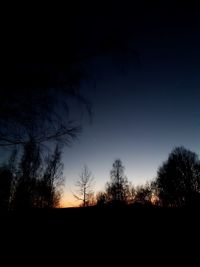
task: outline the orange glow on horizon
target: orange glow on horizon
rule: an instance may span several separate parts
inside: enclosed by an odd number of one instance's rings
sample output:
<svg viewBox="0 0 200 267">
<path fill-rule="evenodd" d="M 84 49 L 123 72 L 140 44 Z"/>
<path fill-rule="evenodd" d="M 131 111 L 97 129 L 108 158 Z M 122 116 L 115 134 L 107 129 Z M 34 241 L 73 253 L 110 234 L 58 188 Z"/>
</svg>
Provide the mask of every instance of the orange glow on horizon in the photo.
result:
<svg viewBox="0 0 200 267">
<path fill-rule="evenodd" d="M 77 203 L 73 203 L 68 201 L 61 201 L 60 204 L 60 208 L 65 208 L 74 207 L 78 207 Z"/>
<path fill-rule="evenodd" d="M 63 197 L 60 202 L 60 208 L 76 207 L 78 207 L 80 204 L 80 202 L 76 200 L 72 197 L 71 198 L 67 197 Z"/>
</svg>

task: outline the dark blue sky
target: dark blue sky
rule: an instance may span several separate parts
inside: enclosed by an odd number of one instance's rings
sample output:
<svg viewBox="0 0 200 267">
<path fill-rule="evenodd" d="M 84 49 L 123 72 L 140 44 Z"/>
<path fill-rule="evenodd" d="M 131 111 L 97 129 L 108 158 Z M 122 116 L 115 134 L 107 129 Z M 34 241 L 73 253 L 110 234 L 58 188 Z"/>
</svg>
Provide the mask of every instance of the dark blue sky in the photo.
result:
<svg viewBox="0 0 200 267">
<path fill-rule="evenodd" d="M 82 94 L 93 105 L 93 121 L 90 125 L 87 111 L 83 115 L 82 111 L 77 114 L 74 101 L 69 100 L 72 118 L 81 116 L 83 131 L 78 140 L 69 147 L 65 148 L 63 161 L 65 165 L 66 186 L 64 197 L 64 202 L 73 202 L 71 191 L 75 191 L 74 184 L 84 164 L 87 164 L 93 173 L 96 181 L 96 191 L 103 189 L 105 184 L 108 180 L 113 161 L 119 157 L 124 163 L 129 180 L 135 184 L 140 184 L 155 177 L 158 166 L 167 158 L 170 151 L 176 146 L 182 145 L 200 154 L 200 49 L 200 19 L 198 7 L 188 3 L 184 4 L 177 1 L 160 1 L 156 5 L 150 1 L 107 1 L 106 5 L 97 0 L 92 2 L 86 0 L 79 3 L 75 1 L 64 10 L 64 15 L 60 12 L 57 20 L 52 19 L 52 14 L 45 21 L 44 27 L 38 20 L 38 31 L 36 25 L 37 20 L 33 19 L 33 25 L 21 32 L 24 25 L 24 19 L 21 26 L 13 25 L 11 30 L 5 28 L 10 37 L 3 38 L 0 87 L 17 88 L 50 88 L 57 89 L 64 86 L 78 82 L 80 73 L 82 78 L 80 89 Z"/>
<path fill-rule="evenodd" d="M 83 123 L 83 132 L 78 142 L 66 150 L 65 158 L 66 174 L 66 191 L 74 190 L 74 183 L 83 165 L 87 164 L 93 173 L 96 180 L 96 190 L 102 190 L 109 177 L 109 172 L 115 159 L 119 157 L 124 163 L 129 180 L 135 184 L 140 184 L 155 177 L 158 166 L 166 159 L 170 151 L 176 146 L 183 145 L 199 154 L 200 150 L 200 78 L 199 74 L 200 68 L 200 33 L 196 19 L 192 12 L 188 18 L 184 13 L 180 15 L 175 13 L 171 20 L 164 12 L 169 21 L 162 20 L 160 15 L 155 18 L 145 20 L 138 26 L 131 27 L 131 20 L 121 25 L 125 33 L 122 42 L 127 51 L 116 51 L 99 55 L 88 61 L 84 66 L 87 70 L 87 79 L 82 84 L 83 93 L 92 102 L 94 113 L 93 122 L 90 126 L 86 118 Z"/>
</svg>

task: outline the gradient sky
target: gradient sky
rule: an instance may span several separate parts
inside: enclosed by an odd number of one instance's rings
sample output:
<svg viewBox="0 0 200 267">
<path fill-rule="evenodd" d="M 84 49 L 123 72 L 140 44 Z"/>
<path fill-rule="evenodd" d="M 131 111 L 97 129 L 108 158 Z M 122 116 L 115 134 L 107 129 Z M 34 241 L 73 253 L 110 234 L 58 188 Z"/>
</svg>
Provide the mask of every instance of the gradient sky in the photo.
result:
<svg viewBox="0 0 200 267">
<path fill-rule="evenodd" d="M 81 123 L 83 130 L 79 137 L 71 146 L 64 149 L 63 160 L 65 167 L 64 173 L 66 178 L 63 200 L 63 205 L 76 205 L 72 192 L 75 192 L 75 183 L 84 165 L 87 164 L 95 179 L 95 191 L 104 190 L 105 183 L 109 180 L 109 174 L 115 159 L 120 158 L 125 166 L 125 173 L 130 181 L 135 185 L 144 183 L 154 178 L 159 167 L 174 147 L 183 145 L 200 155 L 200 26 L 199 9 L 191 4 L 165 1 L 155 4 L 150 1 L 119 1 L 109 0 L 104 6 L 102 1 L 90 1 L 84 0 L 79 4 L 72 0 L 72 8 L 68 6 L 55 22 L 50 13 L 50 20 L 45 21 L 45 27 L 41 29 L 41 37 L 37 30 L 31 28 L 20 35 L 18 31 L 21 27 L 12 27 L 15 34 L 7 30 L 12 38 L 2 38 L 4 45 L 10 44 L 7 55 L 1 48 L 6 60 L 1 62 L 2 68 L 1 81 L 15 86 L 16 80 L 10 74 L 10 62 L 23 62 L 23 54 L 28 64 L 40 67 L 43 73 L 50 74 L 51 78 L 50 87 L 55 85 L 54 77 L 59 77 L 59 84 L 63 84 L 70 75 L 64 76 L 71 62 L 74 68 L 79 70 L 82 75 L 80 90 L 82 95 L 93 105 L 93 120 L 91 124 L 88 114 L 76 109 L 73 101 L 70 103 L 72 118 L 78 118 Z M 23 79 L 30 84 L 38 83 L 38 79 L 27 77 L 26 70 L 19 80 Z M 2 153 L 0 158 L 6 155 Z"/>
<path fill-rule="evenodd" d="M 83 120 L 83 132 L 76 143 L 65 150 L 64 159 L 65 166 L 66 186 L 63 202 L 69 205 L 74 205 L 71 191 L 75 191 L 74 184 L 84 164 L 88 165 L 94 176 L 96 184 L 95 191 L 102 190 L 108 180 L 113 161 L 120 157 L 126 167 L 125 172 L 129 180 L 134 184 L 140 184 L 155 177 L 158 166 L 166 159 L 170 151 L 176 146 L 182 145 L 200 154 L 200 108 L 199 104 L 200 96 L 200 31 L 198 26 L 197 15 L 194 9 L 189 11 L 183 8 L 172 10 L 161 7 L 156 9 L 152 7 L 151 11 L 140 12 L 136 18 L 129 13 L 128 19 L 123 12 L 121 25 L 116 17 L 117 26 L 113 28 L 115 35 L 120 24 L 120 29 L 118 37 L 122 46 L 126 48 L 125 52 L 114 51 L 96 56 L 86 62 L 83 68 L 87 70 L 87 78 L 82 82 L 81 89 L 85 97 L 92 103 L 94 112 L 92 125 L 88 121 L 87 116 Z M 99 39 L 97 31 L 88 40 L 94 47 Z M 98 20 L 96 27 L 108 35 L 108 33 Z M 89 17 L 83 22 L 88 27 Z"/>
</svg>

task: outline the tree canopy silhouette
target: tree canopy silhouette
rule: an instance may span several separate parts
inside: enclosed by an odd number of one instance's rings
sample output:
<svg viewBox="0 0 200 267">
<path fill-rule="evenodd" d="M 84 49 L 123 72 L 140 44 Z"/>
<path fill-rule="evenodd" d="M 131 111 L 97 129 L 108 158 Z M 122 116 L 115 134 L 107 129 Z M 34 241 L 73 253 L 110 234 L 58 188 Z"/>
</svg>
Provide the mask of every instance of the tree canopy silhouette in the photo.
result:
<svg viewBox="0 0 200 267">
<path fill-rule="evenodd" d="M 132 55 L 138 62 L 138 56 L 135 50 L 128 45 L 126 39 L 122 38 L 124 31 L 120 26 L 121 23 L 118 18 L 111 5 L 108 12 L 98 6 L 98 8 L 94 7 L 95 12 L 90 12 L 88 4 L 82 3 L 71 4 L 59 18 L 57 27 L 55 27 L 55 21 L 48 20 L 48 27 L 42 23 L 34 23 L 34 29 L 23 29 L 22 25 L 15 28 L 18 33 L 18 40 L 9 39 L 7 35 L 3 39 L 2 55 L 0 65 L 1 69 L 0 76 L 0 102 L 1 106 L 0 115 L 0 146 L 7 146 L 26 143 L 30 139 L 30 135 L 35 138 L 36 143 L 40 143 L 52 140 L 61 140 L 67 142 L 76 135 L 79 128 L 77 125 L 72 123 L 69 117 L 69 97 L 75 98 L 90 110 L 90 105 L 80 93 L 79 88 L 83 77 L 87 70 L 83 63 L 97 56 L 115 54 L 117 59 L 124 57 L 129 61 Z M 6 48 L 12 43 L 16 44 L 9 51 L 5 53 Z M 14 30 L 14 24 L 10 30 Z M 113 20 L 109 19 L 112 14 Z M 6 56 L 3 62 L 4 53 Z M 9 34 L 10 37 L 15 35 Z"/>
<path fill-rule="evenodd" d="M 25 144 L 23 149 L 23 153 L 20 161 L 17 173 L 17 178 L 15 192 L 13 201 L 13 205 L 14 209 L 29 209 L 34 207 L 35 205 L 35 193 L 37 181 L 38 177 L 40 177 L 41 167 L 41 159 L 40 150 L 36 143 L 35 144 L 34 140 L 31 140 Z"/>
<path fill-rule="evenodd" d="M 57 145 L 52 155 L 49 155 L 46 161 L 46 167 L 44 171 L 42 179 L 38 182 L 39 184 L 40 207 L 49 208 L 53 208 L 58 206 L 61 196 L 61 188 L 63 184 L 64 179 L 63 174 L 63 170 L 64 166 L 61 160 L 62 153 L 58 145 Z"/>
<path fill-rule="evenodd" d="M 0 115 L 0 146 L 5 146 L 18 145 L 27 143 L 29 139 L 33 139 L 39 144 L 52 141 L 61 141 L 68 143 L 80 130 L 79 124 L 74 122 L 70 112 L 70 99 L 73 98 L 77 101 L 79 106 L 82 105 L 86 106 L 87 110 L 90 111 L 90 105 L 79 92 L 79 86 L 80 78 L 76 71 L 72 72 L 61 73 L 52 70 L 54 65 L 53 66 L 37 64 L 16 64 L 13 71 L 10 74 L 12 83 L 4 84 L 0 83 L 1 108 Z"/>
<path fill-rule="evenodd" d="M 136 187 L 135 192 L 134 202 L 137 203 L 144 204 L 142 205 L 152 204 L 152 198 L 153 194 L 151 186 L 151 184 L 147 183 L 145 185 L 139 186 Z"/>
<path fill-rule="evenodd" d="M 155 184 L 158 190 L 159 194 L 159 198 L 164 206 L 180 207 L 189 205 L 193 205 L 198 203 L 200 198 L 200 163 L 197 154 L 183 147 L 176 147 L 169 155 L 168 159 L 163 164 L 158 170 L 157 177 Z"/>
<path fill-rule="evenodd" d="M 63 183 L 63 165 L 61 159 L 61 151 L 58 145 L 55 148 L 54 152 L 50 154 L 45 158 L 42 157 L 41 150 L 40 146 L 31 139 L 27 144 L 24 145 L 22 153 L 18 163 L 17 161 L 14 167 L 9 169 L 12 174 L 14 178 L 11 186 L 10 201 L 10 210 L 28 210 L 34 208 L 51 208 L 58 207 L 61 196 L 61 191 Z"/>
<path fill-rule="evenodd" d="M 8 166 L 4 165 L 5 166 L 0 167 L 0 210 L 6 211 L 9 209 L 10 199 L 11 192 L 11 188 L 13 177 L 13 175 L 11 171 Z"/>
<path fill-rule="evenodd" d="M 124 167 L 122 162 L 120 159 L 116 159 L 113 164 L 113 167 L 110 173 L 110 177 L 111 181 L 107 183 L 106 188 L 106 190 L 108 201 L 114 204 L 119 204 L 126 203 L 129 195 L 129 186 L 128 181 L 125 175 L 124 174 Z"/>
</svg>

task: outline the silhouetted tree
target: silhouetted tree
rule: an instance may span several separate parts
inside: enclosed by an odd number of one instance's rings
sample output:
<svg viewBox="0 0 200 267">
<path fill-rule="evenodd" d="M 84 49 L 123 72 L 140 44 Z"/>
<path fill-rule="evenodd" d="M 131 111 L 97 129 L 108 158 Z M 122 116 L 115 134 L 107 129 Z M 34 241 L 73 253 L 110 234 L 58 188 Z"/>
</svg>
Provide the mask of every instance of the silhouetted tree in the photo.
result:
<svg viewBox="0 0 200 267">
<path fill-rule="evenodd" d="M 83 208 L 84 207 L 89 206 L 89 205 L 91 201 L 91 196 L 93 196 L 94 179 L 92 176 L 92 174 L 86 165 L 83 168 L 82 172 L 79 177 L 79 179 L 76 183 L 77 190 L 77 194 L 74 194 L 74 197 L 78 200 L 82 201 Z"/>
<path fill-rule="evenodd" d="M 68 90 L 59 90 L 52 92 L 52 90 L 31 90 L 27 91 L 18 89 L 18 91 L 10 92 L 6 90 L 2 98 L 9 98 L 3 102 L 3 111 L 0 112 L 0 146 L 4 146 L 23 145 L 28 142 L 30 136 L 33 136 L 36 143 L 41 144 L 48 142 L 63 141 L 63 143 L 68 143 L 71 139 L 75 137 L 80 130 L 79 126 L 75 125 L 69 117 L 69 108 L 67 102 L 72 92 Z M 74 97 L 79 98 L 78 94 L 74 94 Z"/>
<path fill-rule="evenodd" d="M 39 197 L 38 202 L 40 207 L 47 208 L 53 208 L 58 206 L 60 201 L 61 193 L 61 187 L 63 184 L 64 179 L 63 174 L 63 163 L 61 162 L 61 158 L 62 154 L 60 149 L 58 145 L 57 145 L 55 149 L 53 154 L 47 158 L 47 165 L 45 171 L 44 169 L 44 174 L 41 180 L 39 180 L 37 185 L 38 187 L 38 195 Z"/>
<path fill-rule="evenodd" d="M 47 208 L 58 207 L 61 195 L 61 187 L 63 183 L 63 164 L 61 161 L 61 151 L 57 145 L 52 155 L 50 155 L 46 158 L 46 162 L 43 161 L 40 154 L 40 148 L 32 139 L 24 146 L 24 150 L 17 170 L 16 175 L 15 183 L 13 183 L 12 209 Z"/>
<path fill-rule="evenodd" d="M 126 59 L 134 58 L 137 62 L 138 55 L 127 43 L 124 38 L 121 38 L 118 16 L 115 16 L 114 23 L 110 18 L 110 12 L 101 16 L 97 16 L 97 28 L 101 25 L 102 29 L 99 33 L 95 28 L 87 27 L 88 17 L 91 17 L 91 22 L 95 19 L 84 3 L 81 8 L 76 5 L 72 9 L 67 16 L 67 23 L 63 23 L 67 39 L 62 30 L 58 35 L 57 28 L 55 38 L 54 38 L 52 26 L 49 38 L 41 40 L 41 36 L 34 42 L 30 42 L 32 46 L 26 42 L 27 49 L 24 49 L 22 38 L 18 40 L 17 53 L 13 51 L 9 51 L 9 56 L 10 60 L 6 57 L 5 62 L 1 61 L 0 86 L 0 101 L 1 105 L 0 116 L 0 146 L 6 146 L 18 144 L 25 144 L 29 139 L 30 131 L 34 131 L 35 142 L 39 143 L 49 141 L 60 140 L 68 142 L 73 136 L 77 134 L 77 127 L 68 120 L 69 110 L 69 97 L 75 98 L 88 107 L 88 103 L 79 92 L 80 82 L 82 79 L 84 71 L 82 62 L 97 56 L 112 54 L 116 54 L 118 60 L 124 54 Z M 20 55 L 20 59 L 24 53 L 27 62 L 35 62 L 33 63 L 14 63 L 18 60 L 12 60 L 17 56 L 16 54 Z M 47 52 L 46 47 L 50 47 L 51 53 Z M 102 23 L 98 24 L 101 17 Z M 80 19 L 81 23 L 76 24 Z M 47 58 L 49 63 L 45 63 Z M 56 43 L 51 42 L 54 39 Z M 85 12 L 81 12 L 84 8 Z M 36 44 L 40 44 L 38 48 Z"/>
<path fill-rule="evenodd" d="M 29 209 L 34 207 L 35 205 L 35 201 L 36 186 L 38 177 L 40 177 L 41 169 L 41 163 L 40 150 L 36 143 L 35 143 L 34 139 L 30 139 L 24 146 L 23 152 L 21 160 L 19 164 L 19 168 L 18 172 L 16 185 L 15 189 L 15 193 L 13 201 L 13 205 L 14 209 Z"/>
<path fill-rule="evenodd" d="M 86 206 L 95 206 L 97 204 L 94 192 L 91 190 L 91 193 L 88 194 L 88 201 L 86 202 Z"/>
<path fill-rule="evenodd" d="M 122 203 L 126 203 L 128 199 L 129 191 L 129 186 L 128 181 L 125 175 L 124 174 L 124 167 L 121 160 L 119 159 L 118 159 L 113 163 L 113 167 L 110 173 L 110 175 L 111 181 L 107 183 L 106 190 L 106 192 L 108 199 L 109 202 L 117 204 Z"/>
<path fill-rule="evenodd" d="M 152 191 L 151 184 L 147 183 L 145 185 L 141 186 L 137 186 L 135 190 L 135 197 L 134 202 L 136 203 L 140 203 L 144 205 L 147 204 L 152 204 L 151 200 L 152 200 L 153 193 Z"/>
<path fill-rule="evenodd" d="M 106 16 L 107 23 L 104 22 L 100 25 L 105 29 L 100 34 L 90 29 L 87 25 L 77 29 L 74 24 L 73 12 L 67 16 L 68 22 L 64 24 L 65 30 L 67 34 L 67 40 L 64 34 L 57 35 L 57 30 L 55 39 L 58 44 L 57 50 L 54 44 L 51 48 L 51 56 L 47 51 L 46 46 L 49 47 L 51 42 L 47 42 L 45 48 L 42 52 L 42 56 L 46 55 L 50 63 L 41 63 L 41 58 L 36 58 L 41 50 L 41 45 L 37 52 L 35 45 L 26 51 L 31 51 L 30 55 L 26 53 L 27 62 L 35 62 L 33 63 L 15 63 L 7 58 L 5 62 L 1 62 L 0 85 L 0 101 L 1 105 L 0 116 L 0 146 L 7 146 L 19 144 L 25 144 L 29 139 L 30 131 L 34 136 L 36 143 L 43 143 L 49 141 L 56 141 L 61 140 L 68 143 L 77 133 L 80 129 L 69 118 L 69 113 L 70 107 L 69 102 L 70 96 L 77 100 L 86 107 L 89 112 L 90 106 L 79 91 L 80 83 L 84 75 L 83 62 L 96 56 L 107 55 L 109 53 L 118 55 L 117 58 L 122 58 L 122 54 L 127 59 L 134 58 L 138 62 L 138 56 L 135 50 L 131 49 L 126 43 L 119 33 L 118 20 L 116 17 L 115 22 L 110 24 L 110 18 L 108 14 Z M 82 23 L 86 23 L 82 10 L 78 16 L 83 16 Z M 15 56 L 10 51 L 10 59 Z M 24 54 L 24 49 L 23 48 L 19 54 Z M 74 12 L 77 15 L 77 5 Z M 41 44 L 41 38 L 37 42 Z M 101 19 L 105 20 L 104 15 Z M 33 50 L 37 53 L 32 54 Z M 92 16 L 91 20 L 95 19 Z M 84 7 L 85 3 L 80 10 Z M 22 44 L 18 49 L 23 46 Z"/>
<path fill-rule="evenodd" d="M 107 196 L 106 192 L 98 192 L 96 196 L 96 204 L 99 206 L 105 206 L 103 205 L 107 204 Z"/>
<path fill-rule="evenodd" d="M 11 186 L 10 194 L 9 209 L 13 210 L 13 200 L 15 195 L 18 175 L 18 151 L 19 150 L 15 149 L 11 152 L 11 154 L 6 165 L 8 169 L 12 175 L 12 179 Z"/>
<path fill-rule="evenodd" d="M 133 186 L 131 182 L 130 181 L 127 187 L 127 203 L 129 204 L 133 204 L 135 200 L 136 192 L 136 188 L 135 190 L 134 184 Z"/>
<path fill-rule="evenodd" d="M 158 169 L 157 178 L 155 184 L 158 190 L 159 194 L 159 198 L 164 206 L 168 206 L 181 207 L 187 205 L 193 205 L 199 201 L 200 197 L 200 163 L 198 157 L 195 153 L 188 150 L 183 147 L 176 147 L 170 154 L 167 161 Z"/>
<path fill-rule="evenodd" d="M 157 181 L 155 179 L 150 182 L 151 194 L 152 192 L 151 202 L 152 204 L 158 206 L 162 206 L 162 201 L 159 197 L 159 190 L 157 185 Z"/>
<path fill-rule="evenodd" d="M 8 166 L 4 165 L 5 166 L 0 167 L 0 210 L 7 211 L 9 208 L 10 199 L 11 191 L 11 187 L 12 183 L 13 175 Z"/>
</svg>

